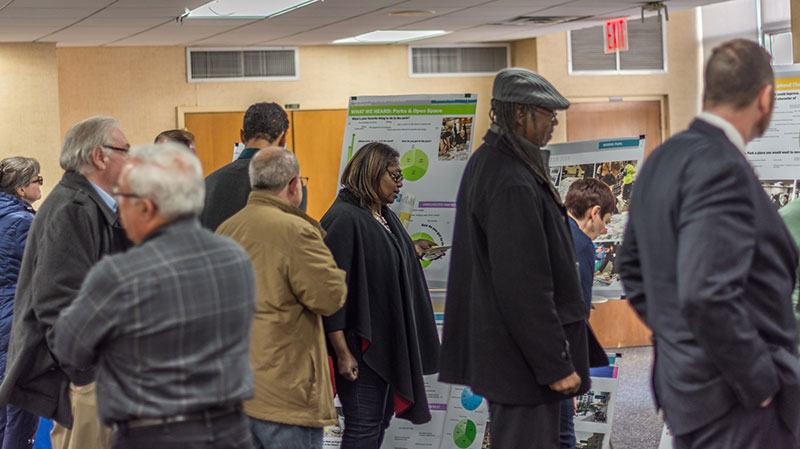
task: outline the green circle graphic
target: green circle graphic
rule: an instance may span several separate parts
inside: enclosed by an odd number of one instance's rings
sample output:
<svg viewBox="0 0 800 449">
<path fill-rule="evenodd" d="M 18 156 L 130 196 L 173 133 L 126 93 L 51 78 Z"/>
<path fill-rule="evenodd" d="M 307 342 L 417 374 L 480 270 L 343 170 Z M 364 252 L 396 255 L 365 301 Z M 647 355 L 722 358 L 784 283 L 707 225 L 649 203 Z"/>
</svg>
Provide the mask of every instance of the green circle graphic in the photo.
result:
<svg viewBox="0 0 800 449">
<path fill-rule="evenodd" d="M 436 243 L 434 239 L 429 234 L 422 232 L 418 232 L 411 236 L 412 241 L 414 241 L 422 239 L 430 241 Z M 429 266 L 433 262 L 426 260 L 420 260 L 421 265 L 423 269 Z"/>
<path fill-rule="evenodd" d="M 464 449 L 468 448 L 475 440 L 477 433 L 477 429 L 475 423 L 468 418 L 457 423 L 453 432 L 453 438 L 454 442 L 459 448 Z"/>
<path fill-rule="evenodd" d="M 402 172 L 404 178 L 409 181 L 416 181 L 422 178 L 426 173 L 429 166 L 429 160 L 427 154 L 422 150 L 413 148 L 403 155 L 400 160 L 400 165 Z"/>
</svg>

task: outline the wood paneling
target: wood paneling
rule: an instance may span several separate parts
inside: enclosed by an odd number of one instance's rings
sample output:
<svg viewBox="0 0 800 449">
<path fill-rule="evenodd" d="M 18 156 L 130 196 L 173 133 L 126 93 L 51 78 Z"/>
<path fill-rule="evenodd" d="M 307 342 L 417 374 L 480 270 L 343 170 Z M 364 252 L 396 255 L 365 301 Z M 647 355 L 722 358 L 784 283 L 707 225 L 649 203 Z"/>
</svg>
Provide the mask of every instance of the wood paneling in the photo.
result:
<svg viewBox="0 0 800 449">
<path fill-rule="evenodd" d="M 293 148 L 300 164 L 302 175 L 309 177 L 307 214 L 319 221 L 335 199 L 338 183 L 338 174 L 343 142 L 347 109 L 340 110 L 320 110 L 298 111 L 292 112 Z"/>
<path fill-rule="evenodd" d="M 662 141 L 661 128 L 661 106 L 659 101 L 624 101 L 619 102 L 573 103 L 566 112 L 567 141 L 572 141 L 592 139 L 612 138 L 624 136 L 631 136 L 646 135 L 645 159 Z"/>
<path fill-rule="evenodd" d="M 644 346 L 652 344 L 651 338 L 652 334 L 648 327 L 642 322 L 627 300 L 610 300 L 605 303 L 596 304 L 590 315 L 590 323 L 599 341 L 604 348 L 612 348 L 636 346 Z"/>
</svg>

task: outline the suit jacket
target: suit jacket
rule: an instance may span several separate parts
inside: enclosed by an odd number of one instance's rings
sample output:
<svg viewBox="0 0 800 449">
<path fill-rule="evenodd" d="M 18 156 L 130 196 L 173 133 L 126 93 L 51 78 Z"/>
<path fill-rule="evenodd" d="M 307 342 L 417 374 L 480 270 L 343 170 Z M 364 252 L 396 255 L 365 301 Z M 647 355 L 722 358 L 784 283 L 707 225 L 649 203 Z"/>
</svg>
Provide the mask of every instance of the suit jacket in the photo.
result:
<svg viewBox="0 0 800 449">
<path fill-rule="evenodd" d="M 797 328 L 790 303 L 799 252 L 744 155 L 729 141 L 722 130 L 702 120 L 694 120 L 689 129 L 666 141 L 644 164 L 633 193 L 629 222 L 619 258 L 620 270 L 629 301 L 653 332 L 656 358 L 652 379 L 656 398 L 674 434 L 682 435 L 704 427 L 735 406 L 754 408 L 774 394 L 780 416 L 797 438 L 800 433 L 800 370 L 796 353 Z"/>
<path fill-rule="evenodd" d="M 0 386 L 0 405 L 10 403 L 37 415 L 52 419 L 69 428 L 73 423 L 68 391 L 70 379 L 79 386 L 94 381 L 95 369 L 79 370 L 62 363 L 54 358 L 51 351 L 54 346 L 53 326 L 61 311 L 71 304 L 77 296 L 82 283 L 91 267 L 107 254 L 123 251 L 129 244 L 115 212 L 110 209 L 83 175 L 69 171 L 43 202 L 30 229 L 19 276 L 5 378 Z"/>
<path fill-rule="evenodd" d="M 588 311 L 583 298 L 574 248 L 565 209 L 555 201 L 545 181 L 534 175 L 498 134 L 488 131 L 483 144 L 468 162 L 458 193 L 456 222 L 446 304 L 440 365 L 441 381 L 468 385 L 476 392 L 491 401 L 506 404 L 536 405 L 558 401 L 567 397 L 550 389 L 548 385 L 576 371 L 582 379 L 581 394 L 589 389 L 589 356 L 594 353 L 603 365 L 608 363 L 587 325 Z"/>
</svg>

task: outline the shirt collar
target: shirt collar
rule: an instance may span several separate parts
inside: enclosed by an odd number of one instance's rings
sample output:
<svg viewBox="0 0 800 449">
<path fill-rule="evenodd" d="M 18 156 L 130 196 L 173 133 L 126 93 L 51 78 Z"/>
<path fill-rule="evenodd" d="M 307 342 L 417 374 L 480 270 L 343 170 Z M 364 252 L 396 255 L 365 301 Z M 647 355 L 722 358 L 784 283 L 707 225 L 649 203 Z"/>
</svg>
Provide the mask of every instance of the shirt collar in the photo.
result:
<svg viewBox="0 0 800 449">
<path fill-rule="evenodd" d="M 112 211 L 117 212 L 117 203 L 111 195 L 110 195 L 100 187 L 93 182 L 89 181 L 89 182 L 104 202 Z"/>
<path fill-rule="evenodd" d="M 729 122 L 723 118 L 710 112 L 702 112 L 696 117 L 699 119 L 721 129 L 725 134 L 729 141 L 733 144 L 744 154 L 746 145 L 744 139 L 737 129 Z"/>
<path fill-rule="evenodd" d="M 237 160 L 248 159 L 250 159 L 261 149 L 257 148 L 245 148 L 240 154 Z"/>
</svg>

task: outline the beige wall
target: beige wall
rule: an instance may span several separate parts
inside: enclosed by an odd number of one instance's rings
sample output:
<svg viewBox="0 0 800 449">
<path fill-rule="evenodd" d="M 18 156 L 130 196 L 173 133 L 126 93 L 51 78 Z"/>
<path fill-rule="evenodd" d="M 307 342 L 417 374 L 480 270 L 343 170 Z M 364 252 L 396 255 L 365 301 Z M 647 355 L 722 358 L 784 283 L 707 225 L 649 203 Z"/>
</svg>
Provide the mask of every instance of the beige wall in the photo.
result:
<svg viewBox="0 0 800 449">
<path fill-rule="evenodd" d="M 178 47 L 58 48 L 61 125 L 62 133 L 80 119 L 97 114 L 109 114 L 121 120 L 124 131 L 133 144 L 150 142 L 158 132 L 176 126 L 176 106 L 218 107 L 237 106 L 244 108 L 257 101 L 274 101 L 280 104 L 299 103 L 302 109 L 347 108 L 349 96 L 477 92 L 479 100 L 476 126 L 481 135 L 488 126 L 488 109 L 493 77 L 408 78 L 408 47 L 399 45 L 380 46 L 329 46 L 301 47 L 299 54 L 300 79 L 295 81 L 203 83 L 187 83 L 185 69 L 185 48 Z"/>
<path fill-rule="evenodd" d="M 52 44 L 0 44 L 0 158 L 11 156 L 26 156 L 36 158 L 42 166 L 42 175 L 45 179 L 43 193 L 48 192 L 61 176 L 58 160 L 60 144 L 60 136 L 58 114 L 58 69 L 56 61 L 56 47 Z"/>
<path fill-rule="evenodd" d="M 685 129 L 691 120 L 699 111 L 702 48 L 698 34 L 698 13 L 696 9 L 670 13 L 670 19 L 667 23 L 667 45 L 668 73 L 655 75 L 600 75 L 592 76 L 568 74 L 567 57 L 567 38 L 565 33 L 542 36 L 537 39 L 537 56 L 540 73 L 553 83 L 570 100 L 579 101 L 591 98 L 607 99 L 612 96 L 625 98 L 646 96 L 667 97 L 667 130 L 666 137 Z M 565 140 L 566 127 L 560 126 L 552 139 L 556 142 Z"/>
</svg>

